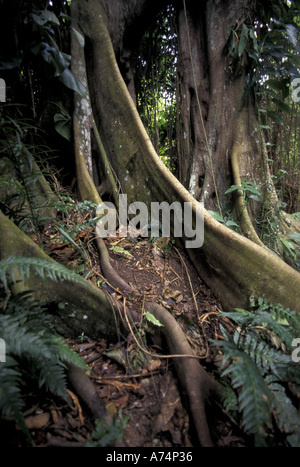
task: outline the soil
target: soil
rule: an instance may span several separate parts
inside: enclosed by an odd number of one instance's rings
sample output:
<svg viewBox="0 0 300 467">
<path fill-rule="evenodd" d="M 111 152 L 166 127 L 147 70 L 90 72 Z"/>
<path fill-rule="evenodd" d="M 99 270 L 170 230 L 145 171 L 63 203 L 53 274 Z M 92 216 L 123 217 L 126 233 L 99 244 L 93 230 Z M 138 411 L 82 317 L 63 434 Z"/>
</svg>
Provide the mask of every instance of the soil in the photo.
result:
<svg viewBox="0 0 300 467">
<path fill-rule="evenodd" d="M 122 278 L 134 288 L 134 293 L 126 298 L 126 307 L 138 316 L 138 322 L 127 336 L 120 335 L 117 343 L 113 344 L 100 337 L 96 342 L 83 335 L 74 340 L 66 339 L 70 347 L 80 354 L 92 371 L 90 376 L 110 415 L 117 418 L 120 436 L 117 445 L 132 447 L 162 447 L 173 448 L 198 446 L 187 401 L 178 380 L 171 358 L 160 358 L 168 352 L 163 341 L 155 339 L 152 329 L 159 328 L 159 323 L 153 324 L 145 306 L 146 301 L 158 302 L 174 315 L 182 327 L 194 352 L 200 357 L 201 363 L 206 370 L 218 377 L 218 370 L 221 363 L 217 348 L 211 345 L 211 339 L 221 339 L 220 324 L 230 327 L 230 323 L 221 316 L 222 306 L 200 279 L 184 253 L 175 247 L 169 239 L 160 238 L 156 240 L 140 237 L 105 238 L 112 265 Z M 24 416 L 35 446 L 43 447 L 62 446 L 85 446 L 95 429 L 95 420 L 82 401 L 68 388 L 72 401 L 71 407 L 63 400 L 34 387 L 31 382 L 24 381 Z M 236 422 L 216 403 L 211 407 L 209 417 L 213 441 L 217 447 L 246 446 L 249 442 Z M 124 295 L 106 282 L 100 269 L 97 251 L 92 246 L 92 234 L 89 230 L 80 238 L 90 255 L 91 267 L 90 280 L 101 287 L 116 300 L 124 305 Z M 81 256 L 77 249 L 61 241 L 55 242 L 49 232 L 45 231 L 45 249 L 55 260 L 74 268 L 81 264 Z M 14 422 L 0 423 L 0 438 L 5 445 L 16 446 L 31 445 L 21 431 L 17 429 Z M 108 440 L 108 446 L 114 445 L 114 441 Z"/>
</svg>

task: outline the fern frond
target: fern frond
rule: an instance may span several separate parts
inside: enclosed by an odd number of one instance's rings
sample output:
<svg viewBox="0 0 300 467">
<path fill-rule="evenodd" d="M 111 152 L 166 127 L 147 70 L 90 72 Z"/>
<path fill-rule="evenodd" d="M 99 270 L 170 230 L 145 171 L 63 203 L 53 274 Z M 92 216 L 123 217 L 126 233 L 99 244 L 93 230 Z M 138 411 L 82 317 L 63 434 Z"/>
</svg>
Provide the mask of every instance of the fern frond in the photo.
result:
<svg viewBox="0 0 300 467">
<path fill-rule="evenodd" d="M 11 298 L 4 310 L 4 314 L 0 314 L 0 322 L 1 336 L 6 342 L 6 363 L 0 365 L 0 413 L 13 416 L 20 427 L 27 433 L 22 414 L 22 401 L 20 395 L 20 382 L 24 366 L 28 366 L 31 375 L 37 382 L 40 387 L 44 386 L 49 391 L 62 397 L 69 402 L 67 391 L 66 372 L 66 364 L 71 363 L 88 371 L 85 363 L 64 341 L 61 337 L 55 335 L 50 325 L 48 316 L 38 303 L 34 301 L 29 292 L 25 292 Z"/>
<path fill-rule="evenodd" d="M 61 281 L 66 280 L 79 283 L 90 286 L 90 284 L 78 275 L 62 265 L 58 263 L 35 257 L 25 257 L 12 255 L 12 256 L 0 261 L 0 278 L 6 290 L 8 289 L 7 276 L 8 274 L 15 284 L 16 280 L 14 270 L 17 269 L 23 281 L 30 276 L 30 271 L 32 267 L 43 279 L 47 276 L 54 281 Z"/>
<path fill-rule="evenodd" d="M 292 333 L 298 331 L 293 327 L 284 325 L 277 321 L 272 317 L 271 313 L 264 311 L 249 312 L 244 310 L 237 309 L 235 312 L 229 313 L 222 313 L 222 315 L 230 319 L 243 329 L 259 327 L 263 333 L 263 328 L 267 329 L 273 333 L 278 336 L 279 340 L 285 344 L 287 348 L 291 348 L 291 337 Z M 292 314 L 287 315 L 292 319 L 295 316 Z"/>
<path fill-rule="evenodd" d="M 275 405 L 276 417 L 279 429 L 284 430 L 285 433 L 288 433 L 287 440 L 291 447 L 300 447 L 300 416 L 297 409 L 292 403 L 292 402 L 287 396 L 285 390 L 283 386 L 277 383 L 273 383 L 269 385 L 273 392 L 275 399 Z"/>
<path fill-rule="evenodd" d="M 283 352 L 267 342 L 260 339 L 259 335 L 251 330 L 250 330 L 245 334 L 240 335 L 240 331 L 235 331 L 234 337 L 233 339 L 238 348 L 242 350 L 248 354 L 256 365 L 262 376 L 264 376 L 271 372 L 281 381 L 289 380 L 291 366 L 292 364 L 290 355 Z"/>
<path fill-rule="evenodd" d="M 224 331 L 227 341 L 214 341 L 218 346 L 223 348 L 224 352 L 224 365 L 229 358 L 234 361 L 222 372 L 222 378 L 230 373 L 233 388 L 239 390 L 238 397 L 239 406 L 242 413 L 242 423 L 246 432 L 250 434 L 258 435 L 262 429 L 266 429 L 271 419 L 271 412 L 273 403 L 272 394 L 265 381 L 261 373 L 252 359 L 247 353 L 239 349 L 233 339 Z"/>
<path fill-rule="evenodd" d="M 6 348 L 8 353 L 31 362 L 34 367 L 39 379 L 39 387 L 45 385 L 48 390 L 57 395 L 66 397 L 66 387 L 65 368 L 64 363 L 72 363 L 85 369 L 87 368 L 83 360 L 74 352 L 69 348 L 61 338 L 48 331 L 44 324 L 44 319 L 39 324 L 36 319 L 32 321 L 30 316 L 26 311 L 15 315 L 0 315 L 0 325 L 3 330 L 2 335 L 6 343 Z"/>
<path fill-rule="evenodd" d="M 30 434 L 25 424 L 22 412 L 23 403 L 22 402 L 20 387 L 21 375 L 15 368 L 17 364 L 16 360 L 7 354 L 5 363 L 1 363 L 0 368 L 0 379 L 1 383 L 0 388 L 0 414 L 13 417 L 20 428 L 24 431 L 30 440 L 31 438 Z"/>
<path fill-rule="evenodd" d="M 236 392 L 233 389 L 226 381 L 221 381 L 222 387 L 220 391 L 220 398 L 222 406 L 226 412 L 230 413 L 234 413 L 234 414 L 238 412 L 238 400 Z"/>
<path fill-rule="evenodd" d="M 299 316 L 294 312 L 284 308 L 280 305 L 269 304 L 265 299 L 259 298 L 256 303 L 252 297 L 250 302 L 253 312 L 238 309 L 233 313 L 221 313 L 236 323 L 237 327 L 232 338 L 222 329 L 226 341 L 213 341 L 214 344 L 223 349 L 224 355 L 224 364 L 229 358 L 232 362 L 221 376 L 230 375 L 232 387 L 237 390 L 239 403 L 242 414 L 242 422 L 246 432 L 253 433 L 257 442 L 263 441 L 262 430 L 269 434 L 271 439 L 274 434 L 270 434 L 271 421 L 276 420 L 279 428 L 286 436 L 285 442 L 293 446 L 300 446 L 300 417 L 293 403 L 298 397 L 300 381 L 300 365 L 292 360 L 292 343 L 295 336 L 299 336 L 300 330 Z"/>
</svg>

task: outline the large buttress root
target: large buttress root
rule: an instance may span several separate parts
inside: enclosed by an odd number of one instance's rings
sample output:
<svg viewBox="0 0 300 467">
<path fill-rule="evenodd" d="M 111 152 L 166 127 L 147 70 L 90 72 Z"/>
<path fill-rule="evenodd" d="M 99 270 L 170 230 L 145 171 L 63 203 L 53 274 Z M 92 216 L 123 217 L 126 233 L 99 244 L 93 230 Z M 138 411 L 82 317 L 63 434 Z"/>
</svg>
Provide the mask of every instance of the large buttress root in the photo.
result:
<svg viewBox="0 0 300 467">
<path fill-rule="evenodd" d="M 86 60 L 88 83 L 96 124 L 101 134 L 105 147 L 109 149 L 108 158 L 119 178 L 123 192 L 127 194 L 128 202 L 142 201 L 150 208 L 153 201 L 165 201 L 170 204 L 176 199 L 183 207 L 186 202 L 193 204 L 193 222 L 197 215 L 197 202 L 164 165 L 154 150 L 119 70 L 110 37 L 105 13 L 100 3 L 95 0 L 89 0 L 89 7 L 84 3 L 79 2 L 79 23 L 86 39 Z M 204 242 L 202 248 L 189 248 L 188 253 L 201 278 L 220 300 L 224 309 L 230 311 L 234 308 L 249 307 L 249 297 L 252 293 L 257 297 L 263 297 L 274 303 L 279 303 L 288 308 L 299 311 L 299 294 L 300 275 L 266 248 L 238 234 L 215 220 L 208 211 L 204 210 Z"/>
</svg>

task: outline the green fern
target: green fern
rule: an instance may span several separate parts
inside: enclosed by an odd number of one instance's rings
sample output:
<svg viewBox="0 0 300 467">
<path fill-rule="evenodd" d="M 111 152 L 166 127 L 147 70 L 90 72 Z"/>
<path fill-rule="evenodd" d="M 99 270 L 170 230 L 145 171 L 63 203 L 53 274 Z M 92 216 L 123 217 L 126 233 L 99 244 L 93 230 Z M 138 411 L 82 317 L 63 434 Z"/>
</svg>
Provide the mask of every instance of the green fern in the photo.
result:
<svg viewBox="0 0 300 467">
<path fill-rule="evenodd" d="M 109 425 L 105 419 L 103 421 L 97 420 L 95 422 L 95 431 L 91 435 L 90 439 L 85 445 L 85 447 L 114 447 L 117 440 L 118 441 L 122 441 L 124 429 L 129 419 L 129 415 L 123 418 L 121 411 L 119 415 L 114 415 L 111 426 Z"/>
<path fill-rule="evenodd" d="M 27 436 L 31 440 L 30 434 L 25 424 L 22 412 L 23 403 L 22 403 L 20 387 L 21 383 L 21 373 L 15 369 L 18 364 L 16 360 L 9 355 L 7 355 L 5 364 L 3 363 L 0 364 L 0 379 L 1 383 L 0 388 L 0 415 L 2 414 L 8 417 L 12 417 Z"/>
<path fill-rule="evenodd" d="M 275 382 L 276 383 L 270 383 L 270 387 L 273 393 L 275 401 L 276 412 L 278 419 L 278 423 L 279 429 L 287 433 L 287 440 L 290 446 L 295 447 L 300 447 L 300 419 L 299 414 L 297 408 L 293 404 L 290 398 L 287 397 L 286 392 L 283 386 Z"/>
<path fill-rule="evenodd" d="M 223 348 L 224 352 L 224 363 L 230 358 L 233 362 L 222 374 L 222 378 L 231 373 L 232 385 L 234 389 L 240 389 L 238 397 L 239 409 L 243 414 L 242 424 L 246 432 L 250 434 L 258 434 L 261 428 L 269 424 L 272 405 L 272 395 L 265 382 L 261 374 L 258 370 L 255 363 L 247 353 L 237 347 L 237 343 L 223 329 L 223 334 L 227 341 L 218 341 L 218 346 Z"/>
<path fill-rule="evenodd" d="M 55 395 L 61 396 L 68 401 L 66 375 L 66 364 L 71 363 L 83 368 L 87 369 L 83 360 L 67 346 L 63 339 L 56 335 L 50 323 L 50 319 L 43 308 L 34 300 L 29 292 L 23 292 L 13 297 L 7 302 L 7 297 L 2 290 L 2 314 L 0 314 L 0 322 L 1 336 L 4 340 L 6 345 L 6 362 L 0 364 L 0 413 L 3 417 L 12 416 L 23 431 L 29 435 L 23 419 L 21 389 L 20 382 L 24 375 L 28 379 L 28 375 L 37 382 L 39 387 L 43 387 Z"/>
<path fill-rule="evenodd" d="M 31 268 L 43 278 L 47 276 L 54 281 L 58 281 L 67 280 L 81 283 L 85 285 L 90 285 L 88 282 L 81 278 L 81 277 L 64 266 L 56 262 L 34 257 L 25 257 L 12 255 L 12 256 L 0 261 L 0 278 L 6 290 L 8 289 L 7 274 L 15 284 L 16 283 L 15 272 L 16 268 L 20 276 L 23 281 L 30 276 Z"/>
<path fill-rule="evenodd" d="M 280 305 L 274 306 L 261 298 L 256 302 L 252 296 L 250 300 L 251 312 L 239 309 L 232 313 L 221 313 L 238 325 L 232 337 L 222 327 L 222 331 L 225 341 L 213 341 L 213 345 L 217 345 L 223 352 L 223 366 L 229 361 L 229 366 L 222 372 L 222 377 L 230 376 L 232 388 L 236 391 L 238 404 L 245 432 L 254 435 L 256 446 L 268 445 L 274 437 L 274 422 L 279 430 L 284 433 L 287 445 L 300 446 L 300 417 L 292 399 L 297 400 L 300 381 L 300 369 L 299 364 L 292 361 L 292 342 L 295 336 L 299 336 L 300 330 L 299 318 L 296 313 L 284 308 Z M 230 407 L 225 394 L 224 404 Z"/>
</svg>

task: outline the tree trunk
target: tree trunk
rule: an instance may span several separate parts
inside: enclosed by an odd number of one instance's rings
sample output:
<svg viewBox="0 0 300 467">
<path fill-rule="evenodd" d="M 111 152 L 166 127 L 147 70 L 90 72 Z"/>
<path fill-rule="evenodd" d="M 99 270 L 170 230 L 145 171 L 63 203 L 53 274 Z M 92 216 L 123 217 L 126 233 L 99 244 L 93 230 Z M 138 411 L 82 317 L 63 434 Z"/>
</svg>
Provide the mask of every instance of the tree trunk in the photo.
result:
<svg viewBox="0 0 300 467">
<path fill-rule="evenodd" d="M 204 6 L 187 0 L 179 14 L 179 74 L 181 103 L 182 131 L 184 136 L 183 155 L 185 169 L 182 182 L 198 200 L 203 201 L 207 209 L 217 211 L 221 214 L 230 207 L 231 197 L 224 192 L 233 184 L 241 185 L 241 179 L 245 179 L 260 187 L 264 195 L 266 191 L 266 180 L 271 181 L 266 169 L 259 130 L 260 126 L 257 120 L 253 101 L 250 99 L 246 107 L 241 103 L 246 81 L 246 64 L 241 61 L 238 73 L 228 52 L 228 43 L 232 27 L 242 19 L 244 14 L 244 1 L 238 0 L 230 3 L 230 9 L 227 2 L 206 2 Z M 249 217 L 257 214 L 259 208 L 258 203 L 245 207 L 241 191 L 236 197 L 236 217 L 240 224 L 242 233 L 256 242 L 260 242 Z"/>
<path fill-rule="evenodd" d="M 150 212 L 151 201 L 181 202 L 182 207 L 186 201 L 193 204 L 194 226 L 196 218 L 198 204 L 193 197 L 168 170 L 159 159 L 144 128 L 118 66 L 109 30 L 109 20 L 105 1 L 89 0 L 87 5 L 79 3 L 79 16 L 78 21 L 86 39 L 85 51 L 88 81 L 95 120 L 109 159 L 121 185 L 123 193 L 128 195 L 128 203 L 139 201 L 146 203 Z M 262 296 L 275 303 L 280 303 L 292 309 L 299 311 L 300 282 L 298 273 L 288 266 L 267 249 L 219 224 L 208 212 L 204 210 L 204 245 L 200 248 L 190 248 L 188 252 L 200 276 L 220 299 L 225 309 L 248 306 L 250 295 Z M 230 69 L 224 70 L 224 59 L 221 61 L 222 52 L 213 40 L 213 34 L 218 34 L 217 27 L 224 33 L 224 27 L 230 23 L 234 17 L 230 12 L 229 20 L 212 2 L 208 2 L 206 9 L 210 34 L 210 53 L 211 79 L 217 79 L 218 73 L 227 74 L 224 80 L 227 87 L 218 98 L 219 84 L 210 83 L 211 96 L 210 111 L 206 118 L 210 124 L 214 121 L 214 137 L 210 136 L 212 153 L 222 154 L 222 169 L 225 174 L 229 163 L 227 151 L 233 153 L 238 162 L 240 178 L 251 169 L 254 174 L 262 173 L 263 168 L 261 142 L 255 138 L 250 138 L 256 123 L 252 107 L 241 110 L 241 96 L 242 90 L 241 79 L 233 84 L 229 81 Z M 250 166 L 251 155 L 259 153 L 259 163 Z M 230 136 L 221 131 L 224 124 L 230 132 Z M 212 14 L 218 14 L 216 26 L 213 22 Z M 255 234 L 252 228 L 248 235 L 255 240 Z M 235 7 L 241 6 L 241 2 L 234 2 Z M 224 7 L 224 2 L 219 2 L 219 8 Z M 224 17 L 222 27 L 218 22 Z M 217 71 L 221 65 L 221 71 Z"/>
<path fill-rule="evenodd" d="M 87 82 L 85 62 L 83 47 L 80 43 L 81 38 L 76 19 L 78 15 L 76 9 L 76 2 L 71 5 L 72 22 L 71 41 L 72 63 L 72 71 L 75 77 L 84 85 L 86 92 L 86 97 L 82 97 L 78 93 L 74 93 L 73 131 L 74 137 L 74 146 L 76 169 L 78 189 L 79 197 L 83 200 L 88 199 L 97 204 L 102 201 L 93 182 L 92 138 L 93 118 Z"/>
</svg>

